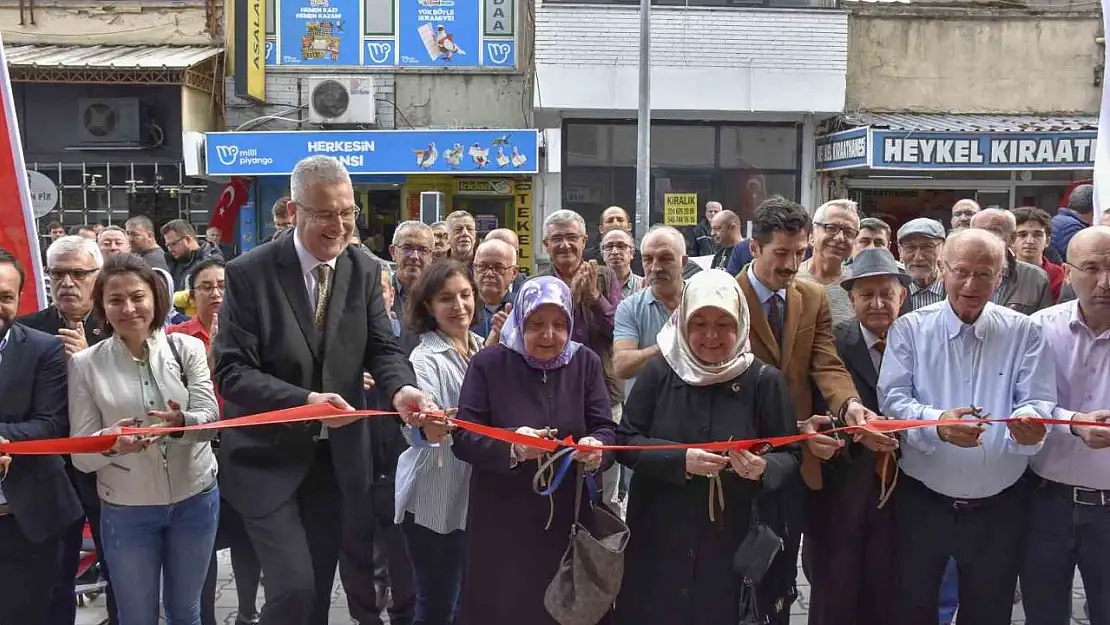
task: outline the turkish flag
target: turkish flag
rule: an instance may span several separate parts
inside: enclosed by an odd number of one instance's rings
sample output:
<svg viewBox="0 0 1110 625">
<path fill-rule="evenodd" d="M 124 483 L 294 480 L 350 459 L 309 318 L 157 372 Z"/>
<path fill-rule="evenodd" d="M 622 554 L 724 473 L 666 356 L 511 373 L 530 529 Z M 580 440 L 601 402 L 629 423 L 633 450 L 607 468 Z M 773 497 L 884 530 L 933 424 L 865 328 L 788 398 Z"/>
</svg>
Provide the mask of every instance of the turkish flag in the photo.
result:
<svg viewBox="0 0 1110 625">
<path fill-rule="evenodd" d="M 0 40 L 0 97 L 2 101 L 0 123 L 0 247 L 13 255 L 26 270 L 26 278 L 19 308 L 20 315 L 37 311 L 47 306 L 47 302 L 36 222 L 32 209 L 31 198 L 6 58 Z"/>
<path fill-rule="evenodd" d="M 235 227 L 239 210 L 246 201 L 249 193 L 250 182 L 247 178 L 235 177 L 225 187 L 212 211 L 209 227 L 219 228 L 225 237 L 225 241 L 230 239 Z"/>
</svg>

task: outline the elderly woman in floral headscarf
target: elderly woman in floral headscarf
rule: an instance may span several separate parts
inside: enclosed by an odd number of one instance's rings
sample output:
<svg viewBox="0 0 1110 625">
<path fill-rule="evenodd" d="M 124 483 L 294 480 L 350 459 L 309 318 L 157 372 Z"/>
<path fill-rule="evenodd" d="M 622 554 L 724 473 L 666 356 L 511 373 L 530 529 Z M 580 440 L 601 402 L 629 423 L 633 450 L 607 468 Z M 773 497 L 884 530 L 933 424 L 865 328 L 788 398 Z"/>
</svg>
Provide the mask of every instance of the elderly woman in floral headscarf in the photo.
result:
<svg viewBox="0 0 1110 625">
<path fill-rule="evenodd" d="M 723 455 L 700 450 L 619 451 L 617 461 L 633 470 L 627 515 L 630 539 L 626 552 L 624 581 L 616 605 L 615 622 L 624 625 L 732 625 L 739 622 L 739 578 L 733 571 L 733 556 L 749 531 L 752 502 L 760 491 L 775 489 L 797 468 L 801 450 L 782 447 L 760 457 L 746 450 Z M 768 438 L 798 433 L 786 383 L 779 371 L 755 358 L 748 349 L 749 314 L 737 280 L 722 270 L 708 270 L 697 274 L 686 283 L 681 302 L 657 337 L 660 353 L 644 366 L 626 403 L 617 438 L 618 444 L 640 446 Z"/>
<path fill-rule="evenodd" d="M 569 287 L 554 277 L 538 277 L 524 283 L 500 334 L 500 343 L 474 354 L 460 392 L 457 418 L 532 436 L 565 438 L 569 436 L 582 444 L 596 446 L 613 444 L 614 428 L 599 356 L 570 338 L 573 315 Z M 457 458 L 472 465 L 468 519 L 469 546 L 460 607 L 460 622 L 475 624 L 555 624 L 544 608 L 543 596 L 568 545 L 574 509 L 575 479 L 565 479 L 549 498 L 534 493 L 533 481 L 541 451 L 455 430 L 453 450 Z M 581 452 L 575 457 L 591 471 L 604 470 L 612 461 L 609 452 Z M 590 528 L 593 518 L 588 505 L 583 507 L 581 521 Z"/>
</svg>

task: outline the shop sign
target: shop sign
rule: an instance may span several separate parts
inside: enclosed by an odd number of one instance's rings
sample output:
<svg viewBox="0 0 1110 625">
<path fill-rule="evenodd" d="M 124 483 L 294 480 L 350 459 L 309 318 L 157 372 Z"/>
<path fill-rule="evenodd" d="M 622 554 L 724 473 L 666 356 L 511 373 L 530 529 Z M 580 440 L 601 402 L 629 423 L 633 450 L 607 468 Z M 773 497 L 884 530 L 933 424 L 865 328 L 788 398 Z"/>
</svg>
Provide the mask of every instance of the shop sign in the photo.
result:
<svg viewBox="0 0 1110 625">
<path fill-rule="evenodd" d="M 518 266 L 526 273 L 531 272 L 532 264 L 533 232 L 533 195 L 531 182 L 515 182 L 513 191 L 514 197 L 515 220 L 514 229 L 519 239 L 518 260 Z"/>
<path fill-rule="evenodd" d="M 1097 132 L 1085 131 L 1066 133 L 912 133 L 872 130 L 873 168 L 878 169 L 994 170 L 1093 169 Z"/>
<path fill-rule="evenodd" d="M 462 194 L 510 195 L 512 192 L 512 182 L 505 180 L 470 179 L 457 181 L 457 193 Z"/>
<path fill-rule="evenodd" d="M 867 166 L 868 162 L 868 132 L 866 126 L 819 137 L 816 142 L 816 159 L 818 172 Z"/>
<path fill-rule="evenodd" d="M 823 171 L 867 167 L 877 170 L 1004 171 L 1019 170 L 1074 170 L 1093 169 L 1097 140 L 1095 131 L 1044 133 L 1030 132 L 970 133 L 915 132 L 884 130 L 864 127 L 818 137 L 816 141 L 816 170 Z"/>
<path fill-rule="evenodd" d="M 265 73 L 266 35 L 265 31 L 266 19 L 266 0 L 236 0 L 231 4 L 233 17 L 234 48 L 232 60 L 234 71 L 234 83 L 235 93 L 238 97 L 247 98 L 260 102 L 265 102 Z"/>
<path fill-rule="evenodd" d="M 322 131 L 318 132 L 228 132 L 206 133 L 206 174 L 214 176 L 246 176 L 289 175 L 298 161 L 309 156 L 321 154 L 333 156 L 343 162 L 351 174 L 517 174 L 537 173 L 539 139 L 536 130 L 497 130 Z"/>
<path fill-rule="evenodd" d="M 670 226 L 695 226 L 698 222 L 698 197 L 696 193 L 666 193 L 664 197 L 664 224 Z"/>
<path fill-rule="evenodd" d="M 271 65 L 341 67 L 362 66 L 422 68 L 491 68 L 512 69 L 516 67 L 515 0 L 274 0 L 277 18 L 276 31 L 280 36 L 272 36 L 266 47 L 266 63 Z M 382 11 L 390 11 L 394 19 L 382 19 Z"/>
<path fill-rule="evenodd" d="M 58 190 L 56 185 L 45 175 L 37 171 L 29 170 L 27 174 L 33 213 L 36 218 L 41 218 L 50 213 L 56 206 L 58 202 Z"/>
</svg>

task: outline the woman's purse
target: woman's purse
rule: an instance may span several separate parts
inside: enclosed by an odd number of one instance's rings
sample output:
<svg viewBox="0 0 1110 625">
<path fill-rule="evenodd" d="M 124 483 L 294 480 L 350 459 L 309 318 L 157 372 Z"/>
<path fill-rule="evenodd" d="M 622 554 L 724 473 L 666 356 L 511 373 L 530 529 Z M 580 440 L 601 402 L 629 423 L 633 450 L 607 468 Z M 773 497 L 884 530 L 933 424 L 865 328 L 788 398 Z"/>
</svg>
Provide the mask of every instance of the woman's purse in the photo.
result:
<svg viewBox="0 0 1110 625">
<path fill-rule="evenodd" d="M 591 532 L 579 522 L 583 485 L 587 478 L 583 465 L 579 463 L 576 474 L 575 511 L 570 536 L 570 543 L 560 562 L 559 568 L 545 592 L 544 605 L 550 615 L 561 625 L 596 625 L 612 607 L 620 588 L 624 569 L 624 553 L 629 537 L 629 530 L 626 524 L 605 505 L 593 505 L 595 531 Z"/>
</svg>

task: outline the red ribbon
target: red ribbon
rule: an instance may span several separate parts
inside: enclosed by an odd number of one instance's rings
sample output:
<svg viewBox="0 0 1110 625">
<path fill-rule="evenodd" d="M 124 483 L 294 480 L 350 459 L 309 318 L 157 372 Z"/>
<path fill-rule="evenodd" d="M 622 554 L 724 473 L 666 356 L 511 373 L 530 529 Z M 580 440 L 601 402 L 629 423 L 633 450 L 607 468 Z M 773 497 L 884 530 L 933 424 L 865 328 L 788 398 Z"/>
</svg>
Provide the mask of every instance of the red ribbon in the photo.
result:
<svg viewBox="0 0 1110 625">
<path fill-rule="evenodd" d="M 354 416 L 367 417 L 396 416 L 397 412 L 371 410 L 353 411 L 341 411 L 328 404 L 314 404 L 299 407 L 222 420 L 210 423 L 179 427 L 158 427 L 124 428 L 117 434 L 12 442 L 0 445 L 0 453 L 12 455 L 47 455 L 101 453 L 109 451 L 120 435 L 160 436 L 182 432 L 198 431 L 350 418 Z M 484 425 L 445 416 L 454 426 L 485 437 L 551 452 L 564 448 L 583 450 L 629 451 L 634 450 L 675 450 L 698 449 L 714 452 L 747 450 L 766 443 L 775 448 L 813 438 L 816 434 L 800 434 L 778 437 L 700 443 L 651 445 L 608 445 L 600 447 L 582 446 L 569 437 L 559 440 L 545 439 L 519 434 L 512 430 Z M 1094 422 L 1022 417 L 1018 419 L 988 419 L 948 421 L 875 420 L 863 426 L 849 426 L 823 432 L 820 434 L 866 432 L 886 434 L 921 428 L 954 425 L 1005 423 L 1017 421 L 1047 425 L 1061 425 L 1085 427 L 1110 427 L 1110 422 Z"/>
</svg>

